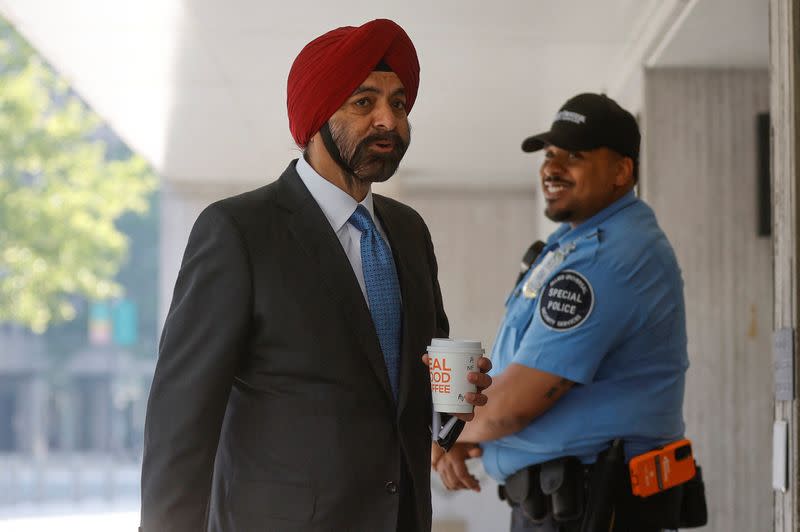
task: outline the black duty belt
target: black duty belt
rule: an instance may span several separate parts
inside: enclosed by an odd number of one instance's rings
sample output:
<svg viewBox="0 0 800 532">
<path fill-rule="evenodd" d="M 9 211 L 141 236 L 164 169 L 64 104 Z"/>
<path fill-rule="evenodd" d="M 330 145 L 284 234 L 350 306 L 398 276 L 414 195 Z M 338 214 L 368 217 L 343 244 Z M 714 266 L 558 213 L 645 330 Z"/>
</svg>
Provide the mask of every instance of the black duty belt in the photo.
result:
<svg viewBox="0 0 800 532">
<path fill-rule="evenodd" d="M 589 532 L 609 529 L 607 520 L 613 513 L 616 523 L 627 523 L 626 528 L 632 530 L 692 528 L 706 525 L 707 513 L 701 470 L 698 466 L 696 477 L 688 482 L 646 498 L 641 498 L 632 494 L 629 476 L 624 462 L 608 467 L 607 454 L 601 452 L 595 465 L 584 465 L 575 457 L 566 457 L 527 467 L 508 477 L 505 484 L 498 487 L 498 496 L 514 507 L 519 507 L 527 518 L 534 523 L 541 523 L 550 519 L 565 526 L 570 530 Z"/>
</svg>

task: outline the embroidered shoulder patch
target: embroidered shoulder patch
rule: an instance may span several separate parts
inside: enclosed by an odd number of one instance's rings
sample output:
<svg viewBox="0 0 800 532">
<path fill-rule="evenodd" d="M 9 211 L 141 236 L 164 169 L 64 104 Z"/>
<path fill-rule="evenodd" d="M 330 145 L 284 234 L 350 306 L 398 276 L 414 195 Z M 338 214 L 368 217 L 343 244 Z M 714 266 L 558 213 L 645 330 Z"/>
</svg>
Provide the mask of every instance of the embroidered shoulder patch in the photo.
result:
<svg viewBox="0 0 800 532">
<path fill-rule="evenodd" d="M 542 291 L 540 303 L 540 316 L 544 324 L 553 330 L 564 331 L 577 327 L 586 320 L 593 310 L 594 296 L 592 286 L 584 276 L 574 270 L 565 270 L 555 275 Z"/>
</svg>

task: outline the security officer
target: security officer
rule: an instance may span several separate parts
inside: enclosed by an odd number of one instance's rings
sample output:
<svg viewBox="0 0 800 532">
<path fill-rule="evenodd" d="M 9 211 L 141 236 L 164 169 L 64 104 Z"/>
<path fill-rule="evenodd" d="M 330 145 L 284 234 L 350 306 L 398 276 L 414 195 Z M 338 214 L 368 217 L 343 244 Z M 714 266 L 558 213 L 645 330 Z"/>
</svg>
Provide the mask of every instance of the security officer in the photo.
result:
<svg viewBox="0 0 800 532">
<path fill-rule="evenodd" d="M 511 532 L 579 530 L 582 508 L 608 488 L 590 489 L 592 466 L 614 441 L 620 441 L 620 470 L 627 459 L 681 438 L 685 429 L 682 414 L 685 370 L 688 366 L 682 277 L 676 258 L 650 207 L 635 196 L 641 135 L 634 117 L 606 95 L 585 93 L 573 97 L 560 108 L 549 131 L 523 140 L 524 152 L 545 151 L 540 173 L 547 217 L 562 224 L 547 240 L 546 245 L 507 299 L 505 315 L 497 335 L 492 355 L 494 384 L 488 392 L 489 402 L 462 433 L 458 443 L 447 455 L 433 445 L 432 462 L 448 489 L 480 489 L 464 465 L 465 458 L 481 455 L 486 472 L 508 488 L 533 485 L 551 490 L 577 468 L 578 507 L 564 512 L 552 491 L 536 511 L 512 500 Z M 615 500 L 614 531 L 651 532 L 666 526 L 643 519 L 644 510 L 619 502 L 632 499 L 628 477 Z M 533 471 L 535 475 L 521 484 L 516 480 Z"/>
</svg>

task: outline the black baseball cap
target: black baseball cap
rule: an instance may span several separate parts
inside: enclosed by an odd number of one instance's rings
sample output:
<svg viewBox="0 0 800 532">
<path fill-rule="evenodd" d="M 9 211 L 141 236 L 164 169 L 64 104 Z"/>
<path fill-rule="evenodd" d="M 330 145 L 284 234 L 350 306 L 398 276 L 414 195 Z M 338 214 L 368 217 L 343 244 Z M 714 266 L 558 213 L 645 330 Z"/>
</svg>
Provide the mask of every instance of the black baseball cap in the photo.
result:
<svg viewBox="0 0 800 532">
<path fill-rule="evenodd" d="M 622 155 L 638 161 L 640 145 L 640 133 L 638 125 L 632 114 L 621 107 L 614 100 L 603 94 L 583 93 L 569 99 L 558 111 L 549 131 L 526 138 L 521 145 L 524 152 L 533 152 L 541 149 L 546 145 L 553 145 L 564 150 L 587 151 L 603 147 L 611 149 Z"/>
</svg>

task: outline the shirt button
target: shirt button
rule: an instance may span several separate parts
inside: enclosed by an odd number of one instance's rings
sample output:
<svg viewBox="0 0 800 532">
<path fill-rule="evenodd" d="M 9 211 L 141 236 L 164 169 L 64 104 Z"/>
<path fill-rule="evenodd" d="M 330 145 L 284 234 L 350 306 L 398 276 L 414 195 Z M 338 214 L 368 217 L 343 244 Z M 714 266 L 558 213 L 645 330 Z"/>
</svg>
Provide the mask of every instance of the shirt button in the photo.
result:
<svg viewBox="0 0 800 532">
<path fill-rule="evenodd" d="M 385 484 L 385 489 L 388 493 L 393 494 L 397 493 L 398 488 L 396 483 L 392 481 L 387 481 Z"/>
</svg>

